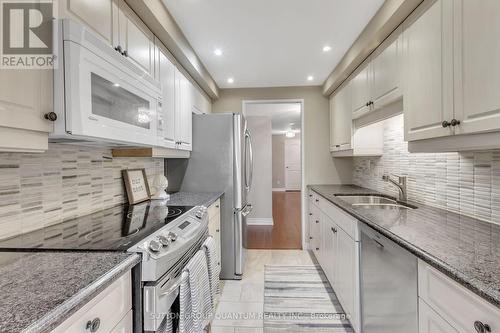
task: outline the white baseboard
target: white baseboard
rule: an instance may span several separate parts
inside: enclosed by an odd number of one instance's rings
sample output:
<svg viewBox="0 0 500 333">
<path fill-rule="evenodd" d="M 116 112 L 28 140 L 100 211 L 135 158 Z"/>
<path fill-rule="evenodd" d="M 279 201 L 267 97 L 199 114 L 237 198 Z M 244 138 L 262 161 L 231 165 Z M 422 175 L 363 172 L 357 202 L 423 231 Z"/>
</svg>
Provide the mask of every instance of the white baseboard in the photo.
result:
<svg viewBox="0 0 500 333">
<path fill-rule="evenodd" d="M 275 192 L 282 192 L 286 191 L 286 188 L 272 188 L 272 191 Z"/>
<path fill-rule="evenodd" d="M 273 219 L 274 218 L 249 218 L 246 220 L 246 224 L 249 225 L 253 226 L 254 225 L 260 225 L 271 226 L 274 224 Z"/>
</svg>

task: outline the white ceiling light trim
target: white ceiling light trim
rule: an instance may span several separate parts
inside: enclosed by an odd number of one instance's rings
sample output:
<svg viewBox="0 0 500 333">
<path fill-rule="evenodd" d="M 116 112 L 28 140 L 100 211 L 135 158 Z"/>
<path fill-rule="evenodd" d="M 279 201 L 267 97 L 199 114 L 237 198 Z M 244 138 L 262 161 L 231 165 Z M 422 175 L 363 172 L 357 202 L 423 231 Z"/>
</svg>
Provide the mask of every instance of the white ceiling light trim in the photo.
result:
<svg viewBox="0 0 500 333">
<path fill-rule="evenodd" d="M 217 56 L 222 56 L 223 52 L 220 48 L 216 48 L 214 51 L 214 54 Z"/>
<path fill-rule="evenodd" d="M 330 47 L 332 46 L 326 45 L 324 46 L 323 47 L 323 52 L 327 52 L 331 51 L 332 48 Z"/>
<path fill-rule="evenodd" d="M 314 79 L 315 78 L 311 75 L 310 74 L 307 78 L 307 81 L 313 81 Z"/>
</svg>

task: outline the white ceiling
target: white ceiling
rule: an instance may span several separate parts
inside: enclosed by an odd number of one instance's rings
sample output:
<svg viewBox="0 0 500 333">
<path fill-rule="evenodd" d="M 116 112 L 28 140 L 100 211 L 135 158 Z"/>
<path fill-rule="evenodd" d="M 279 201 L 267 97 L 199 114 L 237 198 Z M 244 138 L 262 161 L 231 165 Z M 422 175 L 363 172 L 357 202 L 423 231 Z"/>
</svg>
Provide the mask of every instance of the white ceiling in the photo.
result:
<svg viewBox="0 0 500 333">
<path fill-rule="evenodd" d="M 362 30 L 384 1 L 380 0 L 163 0 L 194 49 L 217 83 L 221 88 L 320 85 L 334 68 Z M 322 51 L 323 45 L 329 45 L 333 48 L 327 53 Z M 220 48 L 223 52 L 222 56 L 213 55 L 216 48 Z M 229 77 L 235 78 L 233 84 L 226 83 Z M 306 81 L 309 75 L 315 76 L 313 81 Z"/>
<path fill-rule="evenodd" d="M 271 118 L 272 130 L 273 134 L 282 134 L 293 129 L 294 132 L 300 132 L 301 126 L 301 103 L 250 103 L 245 105 L 245 116 L 266 116 Z"/>
</svg>

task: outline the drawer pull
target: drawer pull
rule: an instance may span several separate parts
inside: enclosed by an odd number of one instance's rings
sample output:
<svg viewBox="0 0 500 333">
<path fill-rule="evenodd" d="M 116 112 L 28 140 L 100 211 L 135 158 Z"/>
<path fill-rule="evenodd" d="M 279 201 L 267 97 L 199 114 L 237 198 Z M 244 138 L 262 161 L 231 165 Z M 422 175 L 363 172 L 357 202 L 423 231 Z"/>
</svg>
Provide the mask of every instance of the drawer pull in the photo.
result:
<svg viewBox="0 0 500 333">
<path fill-rule="evenodd" d="M 316 250 L 319 251 L 319 247 L 316 247 Z"/>
<path fill-rule="evenodd" d="M 319 223 L 319 220 L 314 221 L 317 223 Z"/>
<path fill-rule="evenodd" d="M 474 327 L 476 331 L 476 332 L 481 333 L 486 333 L 491 332 L 491 329 L 489 325 L 488 324 L 484 324 L 480 321 L 475 321 L 474 323 Z"/>
<path fill-rule="evenodd" d="M 337 229 L 332 227 L 331 230 L 333 233 L 337 233 Z"/>
<path fill-rule="evenodd" d="M 319 199 L 315 199 L 315 202 L 319 202 Z"/>
<path fill-rule="evenodd" d="M 214 207 L 219 208 L 220 206 L 218 204 Z"/>
<path fill-rule="evenodd" d="M 220 232 L 220 229 L 217 229 L 214 231 L 219 232 Z"/>
<path fill-rule="evenodd" d="M 86 325 L 86 330 L 92 333 L 93 333 L 97 332 L 100 326 L 100 319 L 98 318 L 96 318 L 91 321 L 89 320 Z"/>
</svg>

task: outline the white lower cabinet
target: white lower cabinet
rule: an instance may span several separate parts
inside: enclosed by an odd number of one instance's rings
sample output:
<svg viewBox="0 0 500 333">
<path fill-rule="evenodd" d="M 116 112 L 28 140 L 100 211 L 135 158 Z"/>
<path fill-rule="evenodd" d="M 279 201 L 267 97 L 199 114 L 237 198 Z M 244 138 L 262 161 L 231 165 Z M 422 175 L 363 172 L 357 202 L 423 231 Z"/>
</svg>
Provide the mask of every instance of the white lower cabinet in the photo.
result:
<svg viewBox="0 0 500 333">
<path fill-rule="evenodd" d="M 216 243 L 218 263 L 219 267 L 221 264 L 221 243 L 220 224 L 221 220 L 220 211 L 220 199 L 219 199 L 208 207 L 209 223 L 208 227 L 209 231 L 209 235 L 213 237 Z"/>
<path fill-rule="evenodd" d="M 310 203 L 311 214 L 310 221 L 311 246 L 316 257 L 330 283 L 334 289 L 338 299 L 350 321 L 355 331 L 359 333 L 361 310 L 360 312 L 359 249 L 359 237 L 358 233 L 357 220 L 348 215 L 339 208 L 313 192 Z"/>
<path fill-rule="evenodd" d="M 133 333 L 133 314 L 131 309 L 127 314 L 114 328 L 111 332 L 112 333 Z"/>
<path fill-rule="evenodd" d="M 418 261 L 418 293 L 420 298 L 452 327 L 455 331 L 440 330 L 427 331 L 425 326 L 421 327 L 420 333 L 427 332 L 458 332 L 462 333 L 475 332 L 481 332 L 476 327 L 489 327 L 490 332 L 500 332 L 500 310 L 465 288 L 453 280 L 421 260 Z M 421 318 L 421 320 L 430 321 L 431 319 Z M 419 316 L 424 316 L 424 313 Z"/>
<path fill-rule="evenodd" d="M 421 299 L 419 297 L 419 333 L 457 333 L 459 332 L 455 329 L 440 316 Z"/>
<path fill-rule="evenodd" d="M 93 332 L 108 333 L 132 333 L 132 290 L 131 273 L 127 272 L 98 295 L 90 301 L 60 325 L 51 332 L 54 333 L 86 333 L 91 332 L 92 327 L 97 328 Z"/>
</svg>

